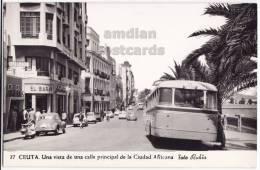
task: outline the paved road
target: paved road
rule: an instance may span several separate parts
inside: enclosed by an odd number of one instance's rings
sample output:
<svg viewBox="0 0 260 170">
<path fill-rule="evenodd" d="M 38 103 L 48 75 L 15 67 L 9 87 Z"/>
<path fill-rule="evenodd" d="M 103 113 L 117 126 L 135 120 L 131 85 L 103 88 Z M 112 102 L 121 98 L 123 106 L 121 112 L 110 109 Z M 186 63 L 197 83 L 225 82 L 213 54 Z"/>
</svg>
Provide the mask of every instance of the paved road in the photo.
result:
<svg viewBox="0 0 260 170">
<path fill-rule="evenodd" d="M 143 117 L 142 111 L 137 111 L 136 114 L 139 120 L 135 121 L 118 120 L 118 117 L 113 118 L 109 121 L 105 120 L 96 124 L 89 124 L 89 126 L 82 129 L 73 126 L 68 127 L 65 134 L 55 135 L 41 136 L 30 139 L 24 140 L 19 133 L 18 137 L 14 138 L 8 141 L 5 138 L 4 147 L 5 150 L 22 150 L 57 151 L 159 151 L 186 150 L 214 150 L 213 145 L 203 143 L 199 143 L 187 141 L 174 140 L 168 139 L 164 139 L 160 140 L 157 144 L 151 142 L 145 135 Z M 228 147 L 224 150 L 231 149 L 246 149 L 244 148 L 234 147 L 234 145 L 227 145 Z"/>
</svg>

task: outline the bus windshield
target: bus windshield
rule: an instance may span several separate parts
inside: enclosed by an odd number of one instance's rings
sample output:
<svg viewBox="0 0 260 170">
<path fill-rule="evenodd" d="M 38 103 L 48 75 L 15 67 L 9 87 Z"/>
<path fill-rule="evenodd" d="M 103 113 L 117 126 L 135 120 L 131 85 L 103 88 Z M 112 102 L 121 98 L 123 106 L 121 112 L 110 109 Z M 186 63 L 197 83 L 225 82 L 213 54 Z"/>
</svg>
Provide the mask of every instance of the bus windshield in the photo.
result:
<svg viewBox="0 0 260 170">
<path fill-rule="evenodd" d="M 204 103 L 203 98 L 204 98 L 204 94 L 203 90 L 189 89 L 175 89 L 174 100 L 176 106 L 185 107 L 189 107 L 202 108 L 204 107 Z"/>
</svg>

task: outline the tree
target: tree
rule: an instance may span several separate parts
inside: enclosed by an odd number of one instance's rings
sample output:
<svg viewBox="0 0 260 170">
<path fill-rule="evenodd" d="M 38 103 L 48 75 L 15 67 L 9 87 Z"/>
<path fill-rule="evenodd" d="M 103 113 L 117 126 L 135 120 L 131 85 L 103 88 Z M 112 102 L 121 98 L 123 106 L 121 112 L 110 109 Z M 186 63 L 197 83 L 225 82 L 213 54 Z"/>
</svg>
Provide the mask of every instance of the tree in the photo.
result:
<svg viewBox="0 0 260 170">
<path fill-rule="evenodd" d="M 200 36 L 202 35 L 207 36 L 211 36 L 213 37 L 198 49 L 194 50 L 183 62 L 183 65 L 187 68 L 189 68 L 198 62 L 199 56 L 205 55 L 206 62 L 208 66 L 207 74 L 207 82 L 216 85 L 218 89 L 218 109 L 222 111 L 222 102 L 237 92 L 247 88 L 256 86 L 257 82 L 257 73 L 254 71 L 257 67 L 257 63 L 251 59 L 257 57 L 257 9 L 257 5 L 253 3 L 248 4 L 245 3 L 241 4 L 234 4 L 230 5 L 226 4 L 214 4 L 209 6 L 206 10 L 204 14 L 207 14 L 215 16 L 222 16 L 227 19 L 226 23 L 218 29 L 210 28 L 192 33 L 189 37 Z"/>
<path fill-rule="evenodd" d="M 144 102 L 146 97 L 151 91 L 152 90 L 145 88 L 147 89 L 142 90 L 138 95 L 138 98 L 139 102 Z"/>
</svg>

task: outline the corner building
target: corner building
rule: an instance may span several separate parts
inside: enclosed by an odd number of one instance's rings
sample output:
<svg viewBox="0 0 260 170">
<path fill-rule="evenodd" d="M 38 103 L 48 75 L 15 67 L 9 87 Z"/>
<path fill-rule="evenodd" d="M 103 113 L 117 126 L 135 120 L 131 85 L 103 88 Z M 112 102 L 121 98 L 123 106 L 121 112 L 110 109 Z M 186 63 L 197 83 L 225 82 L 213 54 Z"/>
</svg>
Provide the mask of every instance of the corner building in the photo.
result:
<svg viewBox="0 0 260 170">
<path fill-rule="evenodd" d="M 85 49 L 87 45 L 85 37 L 85 29 L 87 25 L 87 3 L 61 3 L 47 2 L 45 3 L 6 3 L 6 17 L 4 25 L 8 34 L 7 59 L 7 75 L 10 75 L 22 78 L 22 87 L 24 98 L 23 108 L 30 108 L 60 113 L 63 111 L 67 112 L 71 121 L 73 114 L 80 111 L 81 103 L 81 97 L 80 78 L 81 70 L 85 69 Z"/>
</svg>

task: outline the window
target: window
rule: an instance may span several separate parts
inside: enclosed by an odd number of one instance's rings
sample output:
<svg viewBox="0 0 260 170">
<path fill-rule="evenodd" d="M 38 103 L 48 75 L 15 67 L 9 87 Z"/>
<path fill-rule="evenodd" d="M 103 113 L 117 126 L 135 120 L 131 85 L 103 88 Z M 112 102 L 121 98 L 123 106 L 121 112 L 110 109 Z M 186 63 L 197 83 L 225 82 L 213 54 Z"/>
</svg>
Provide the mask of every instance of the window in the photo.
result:
<svg viewBox="0 0 260 170">
<path fill-rule="evenodd" d="M 48 39 L 52 40 L 53 36 L 53 14 L 47 13 L 46 14 L 46 27 L 47 39 Z"/>
<path fill-rule="evenodd" d="M 67 35 L 68 41 L 67 39 L 68 43 L 68 47 L 70 48 L 70 34 Z"/>
<path fill-rule="evenodd" d="M 22 38 L 37 38 L 39 37 L 40 27 L 40 13 L 38 12 L 21 12 L 20 15 L 20 30 L 22 34 Z"/>
<path fill-rule="evenodd" d="M 72 80 L 72 69 L 69 68 L 68 77 L 68 79 Z"/>
<path fill-rule="evenodd" d="M 217 109 L 217 96 L 216 92 L 208 91 L 207 92 L 207 97 L 206 108 L 211 109 Z"/>
<path fill-rule="evenodd" d="M 49 76 L 49 58 L 39 57 L 37 57 L 36 60 L 36 65 L 37 75 L 40 76 Z"/>
<path fill-rule="evenodd" d="M 171 105 L 172 103 L 172 89 L 170 88 L 160 88 L 159 103 L 160 104 Z"/>
<path fill-rule="evenodd" d="M 79 80 L 79 74 L 77 72 L 73 72 L 73 76 L 74 84 L 77 85 Z"/>
<path fill-rule="evenodd" d="M 65 66 L 57 62 L 56 69 L 56 74 L 58 75 L 58 79 L 61 80 L 62 77 L 66 77 Z"/>
<path fill-rule="evenodd" d="M 57 42 L 60 43 L 61 43 L 61 33 L 60 35 L 61 31 L 61 29 L 60 31 L 61 27 L 61 23 L 60 25 L 61 22 L 59 18 L 57 18 Z"/>
<path fill-rule="evenodd" d="M 182 107 L 188 107 L 203 108 L 204 106 L 204 100 L 203 102 L 204 92 L 202 90 L 198 90 L 182 89 L 175 89 L 175 98 L 174 96 L 175 101 L 175 105 Z"/>
<path fill-rule="evenodd" d="M 25 57 L 25 61 L 29 63 L 29 66 L 24 68 L 26 69 L 24 70 L 28 71 L 32 70 L 32 57 Z"/>
<path fill-rule="evenodd" d="M 77 57 L 77 40 L 78 39 L 74 38 L 74 56 Z"/>
</svg>

